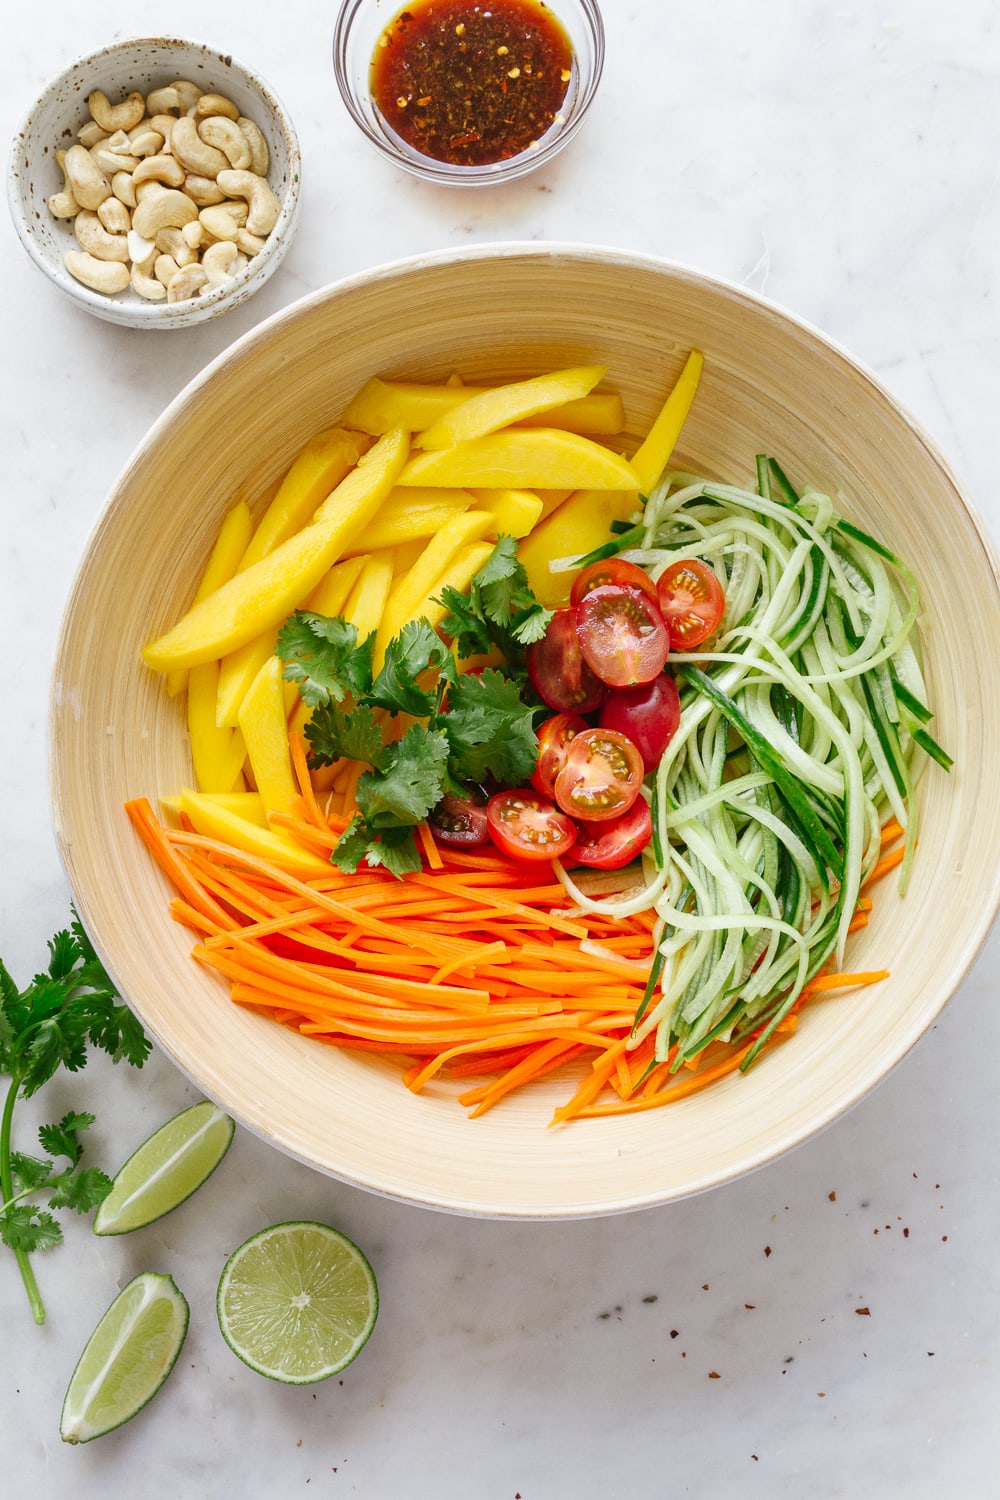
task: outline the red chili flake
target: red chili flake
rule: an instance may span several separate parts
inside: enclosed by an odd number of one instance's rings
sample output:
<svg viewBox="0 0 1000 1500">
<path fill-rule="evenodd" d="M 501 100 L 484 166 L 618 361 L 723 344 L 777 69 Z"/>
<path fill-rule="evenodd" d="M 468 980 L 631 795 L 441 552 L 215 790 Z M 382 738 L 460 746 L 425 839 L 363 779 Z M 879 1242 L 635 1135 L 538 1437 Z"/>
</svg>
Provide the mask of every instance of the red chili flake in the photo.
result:
<svg viewBox="0 0 1000 1500">
<path fill-rule="evenodd" d="M 871 1317 L 870 1308 L 866 1306 L 862 1306 L 855 1309 L 856 1314 L 860 1316 Z"/>
</svg>

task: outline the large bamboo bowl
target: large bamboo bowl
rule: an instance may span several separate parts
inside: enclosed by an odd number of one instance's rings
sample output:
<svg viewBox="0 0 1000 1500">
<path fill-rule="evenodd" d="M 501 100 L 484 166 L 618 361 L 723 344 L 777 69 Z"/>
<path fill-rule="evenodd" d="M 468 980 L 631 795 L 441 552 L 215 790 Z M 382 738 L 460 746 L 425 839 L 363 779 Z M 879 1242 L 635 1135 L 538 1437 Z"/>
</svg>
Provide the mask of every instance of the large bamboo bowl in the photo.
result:
<svg viewBox="0 0 1000 1500">
<path fill-rule="evenodd" d="M 957 988 L 984 941 L 1000 900 L 1000 698 L 982 687 L 993 679 L 1000 618 L 997 562 L 982 525 L 932 444 L 872 378 L 818 334 L 744 291 L 658 261 L 603 250 L 509 245 L 434 255 L 366 273 L 303 300 L 241 339 L 188 386 L 158 420 L 119 478 L 81 566 L 65 616 L 52 696 L 51 755 L 54 821 L 78 910 L 104 960 L 152 1035 L 178 1066 L 242 1123 L 281 1149 L 344 1181 L 418 1204 L 491 1217 L 568 1218 L 656 1205 L 720 1184 L 774 1159 L 835 1120 L 865 1095 L 919 1040 Z M 140 647 L 182 613 L 222 514 L 238 493 L 259 498 L 313 432 L 333 422 L 367 376 L 496 378 L 599 359 L 623 394 L 631 431 L 642 431 L 692 345 L 707 356 L 703 384 L 683 437 L 682 458 L 696 471 L 749 480 L 756 451 L 774 452 L 792 475 L 846 495 L 850 514 L 915 565 L 924 593 L 922 629 L 937 735 L 957 759 L 951 776 L 931 767 L 920 786 L 922 833 L 911 886 L 904 900 L 883 883 L 874 922 L 854 939 L 854 967 L 889 967 L 888 982 L 808 1007 L 796 1038 L 766 1054 L 752 1071 L 660 1111 L 547 1129 L 552 1109 L 572 1085 L 551 1080 L 471 1122 L 445 1084 L 414 1097 L 389 1064 L 315 1044 L 233 1004 L 218 979 L 191 961 L 189 934 L 167 916 L 168 891 L 121 811 L 126 798 L 172 793 L 191 779 L 182 709 L 140 662 Z"/>
</svg>

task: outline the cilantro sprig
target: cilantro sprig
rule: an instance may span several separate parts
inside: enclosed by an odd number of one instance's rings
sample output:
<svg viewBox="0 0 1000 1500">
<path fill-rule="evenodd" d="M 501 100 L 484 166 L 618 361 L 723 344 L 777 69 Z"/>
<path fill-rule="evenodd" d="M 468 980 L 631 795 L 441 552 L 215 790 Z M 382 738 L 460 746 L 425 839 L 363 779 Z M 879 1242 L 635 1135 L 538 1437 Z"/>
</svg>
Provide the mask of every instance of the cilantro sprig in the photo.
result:
<svg viewBox="0 0 1000 1500">
<path fill-rule="evenodd" d="M 470 585 L 469 596 L 445 587 L 440 600 L 449 612 L 441 626 L 462 658 L 499 648 L 504 663 L 474 674 L 459 672 L 453 653 L 426 619 L 409 622 L 388 645 L 378 672 L 374 671 L 373 636 L 361 642 L 353 624 L 300 610 L 288 618 L 278 635 L 277 649 L 286 679 L 296 682 L 312 713 L 306 729 L 311 766 L 327 765 L 345 757 L 367 765 L 355 789 L 359 811 L 338 842 L 331 859 L 340 869 L 353 874 L 363 862 L 401 876 L 421 867 L 413 831 L 449 791 L 489 779 L 511 786 L 528 779 L 536 763 L 535 702 L 525 695 L 524 647 L 542 635 L 552 614 L 535 600 L 512 538 L 502 536 Z M 382 720 L 403 714 L 416 721 L 400 736 L 383 734 Z"/>
<path fill-rule="evenodd" d="M 12 1149 L 14 1111 L 18 1101 L 36 1094 L 61 1066 L 74 1073 L 85 1067 L 89 1044 L 106 1051 L 115 1062 L 123 1060 L 141 1068 L 151 1048 L 139 1022 L 122 1001 L 81 926 L 76 920 L 49 940 L 49 966 L 21 991 L 0 960 L 0 1072 L 10 1078 L 0 1119 L 0 1241 L 15 1253 L 36 1323 L 44 1323 L 45 1311 L 28 1256 L 62 1242 L 62 1231 L 53 1211 L 65 1207 L 84 1214 L 98 1205 L 111 1189 L 111 1179 L 98 1168 L 81 1166 L 83 1147 L 79 1136 L 95 1121 L 91 1113 L 72 1111 L 39 1129 L 38 1136 L 44 1158 Z M 46 1196 L 45 1206 L 33 1200 Z"/>
</svg>

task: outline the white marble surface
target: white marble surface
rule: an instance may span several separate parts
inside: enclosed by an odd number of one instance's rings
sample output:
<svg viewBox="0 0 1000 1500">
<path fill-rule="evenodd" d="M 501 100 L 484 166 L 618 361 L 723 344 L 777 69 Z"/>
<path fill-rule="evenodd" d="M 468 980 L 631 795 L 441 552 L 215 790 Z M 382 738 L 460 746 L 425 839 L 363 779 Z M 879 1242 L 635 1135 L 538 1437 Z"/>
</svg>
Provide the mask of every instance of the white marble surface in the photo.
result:
<svg viewBox="0 0 1000 1500">
<path fill-rule="evenodd" d="M 591 1500 L 634 1493 L 728 1497 L 991 1497 L 997 1493 L 995 1430 L 1000 1391 L 1000 1271 L 998 933 L 925 1043 L 854 1113 L 783 1162 L 697 1200 L 625 1218 L 544 1226 L 457 1220 L 387 1202 L 323 1179 L 242 1133 L 210 1187 L 161 1224 L 117 1243 L 94 1240 L 84 1220 L 67 1224 L 67 1245 L 36 1259 L 49 1322 L 32 1325 L 12 1257 L 0 1252 L 0 1490 L 48 1497 L 413 1496 L 420 1500 Z M 305 156 L 303 228 L 282 270 L 254 301 L 220 322 L 170 335 L 129 333 L 78 313 L 29 265 L 5 216 L 1 225 L 3 522 L 0 534 L 0 841 L 0 953 L 25 982 L 70 901 L 49 828 L 45 739 L 47 680 L 62 603 L 101 503 L 134 444 L 179 388 L 232 339 L 297 297 L 344 274 L 415 251 L 499 239 L 570 239 L 656 252 L 748 285 L 816 324 L 870 365 L 938 440 L 997 536 L 1000 514 L 995 483 L 1000 341 L 1000 5 L 994 0 L 715 1 L 711 6 L 605 0 L 609 55 L 601 92 L 585 131 L 552 168 L 509 189 L 470 194 L 422 186 L 381 163 L 358 136 L 336 97 L 329 56 L 333 8 L 300 0 L 113 5 L 52 0 L 10 9 L 0 56 L 0 113 L 4 140 L 46 78 L 107 40 L 169 28 L 235 52 L 263 72 L 294 111 Z M 314 1389 L 283 1389 L 250 1373 L 224 1348 L 214 1320 L 213 1293 L 225 1254 L 252 1229 L 287 1216 L 315 1216 L 336 1223 L 368 1249 L 382 1285 L 382 1316 L 369 1347 L 343 1377 Z M 138 1269 L 170 1269 L 192 1302 L 192 1328 L 179 1367 L 153 1406 L 121 1432 L 80 1450 L 61 1446 L 56 1431 L 63 1390 L 82 1341 L 117 1288 Z M 197 1095 L 164 1058 L 154 1057 L 142 1075 L 101 1064 L 51 1085 L 45 1111 L 97 1100 L 94 1158 L 112 1168 L 154 1125 Z"/>
</svg>

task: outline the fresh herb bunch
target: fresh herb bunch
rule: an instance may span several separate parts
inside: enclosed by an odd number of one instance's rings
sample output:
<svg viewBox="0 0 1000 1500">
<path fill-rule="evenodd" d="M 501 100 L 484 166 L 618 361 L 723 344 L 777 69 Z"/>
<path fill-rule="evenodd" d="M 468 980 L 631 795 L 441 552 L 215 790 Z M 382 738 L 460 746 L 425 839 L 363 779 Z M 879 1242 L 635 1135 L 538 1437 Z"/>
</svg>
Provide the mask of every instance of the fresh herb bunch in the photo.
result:
<svg viewBox="0 0 1000 1500">
<path fill-rule="evenodd" d="M 359 777 L 356 794 L 359 811 L 338 842 L 331 859 L 342 870 L 353 874 L 361 862 L 385 868 L 398 877 L 421 868 L 413 831 L 447 793 L 488 778 L 514 785 L 527 779 L 536 765 L 535 702 L 524 699 L 524 647 L 543 634 L 552 614 L 535 600 L 512 538 L 503 536 L 471 583 L 468 596 L 446 587 L 440 601 L 450 610 L 441 630 L 454 639 L 459 658 L 499 649 L 504 662 L 476 673 L 460 673 L 453 654 L 426 619 L 410 622 L 388 645 L 378 674 L 373 667 L 374 636 L 359 642 L 356 628 L 346 620 L 300 611 L 289 617 L 279 633 L 277 647 L 286 679 L 296 682 L 312 714 L 306 730 L 312 767 L 330 764 L 343 757 L 362 762 L 371 768 Z M 401 737 L 385 738 L 376 710 L 416 720 Z"/>
<path fill-rule="evenodd" d="M 12 1150 L 12 1126 L 16 1102 L 34 1095 L 61 1066 L 74 1073 L 86 1065 L 88 1044 L 99 1047 L 113 1058 L 141 1067 L 151 1048 L 139 1022 L 122 1001 L 79 922 L 74 919 L 69 929 L 58 932 L 49 942 L 49 966 L 21 991 L 0 960 L 0 1071 L 10 1079 L 0 1120 L 0 1240 L 15 1253 L 36 1323 L 44 1323 L 45 1312 L 28 1254 L 60 1244 L 62 1231 L 52 1209 L 70 1208 L 82 1214 L 91 1210 L 108 1194 L 112 1181 L 99 1169 L 82 1166 L 81 1132 L 94 1122 L 93 1114 L 73 1111 L 38 1131 L 44 1159 Z M 47 1208 L 27 1201 L 47 1194 Z"/>
</svg>

